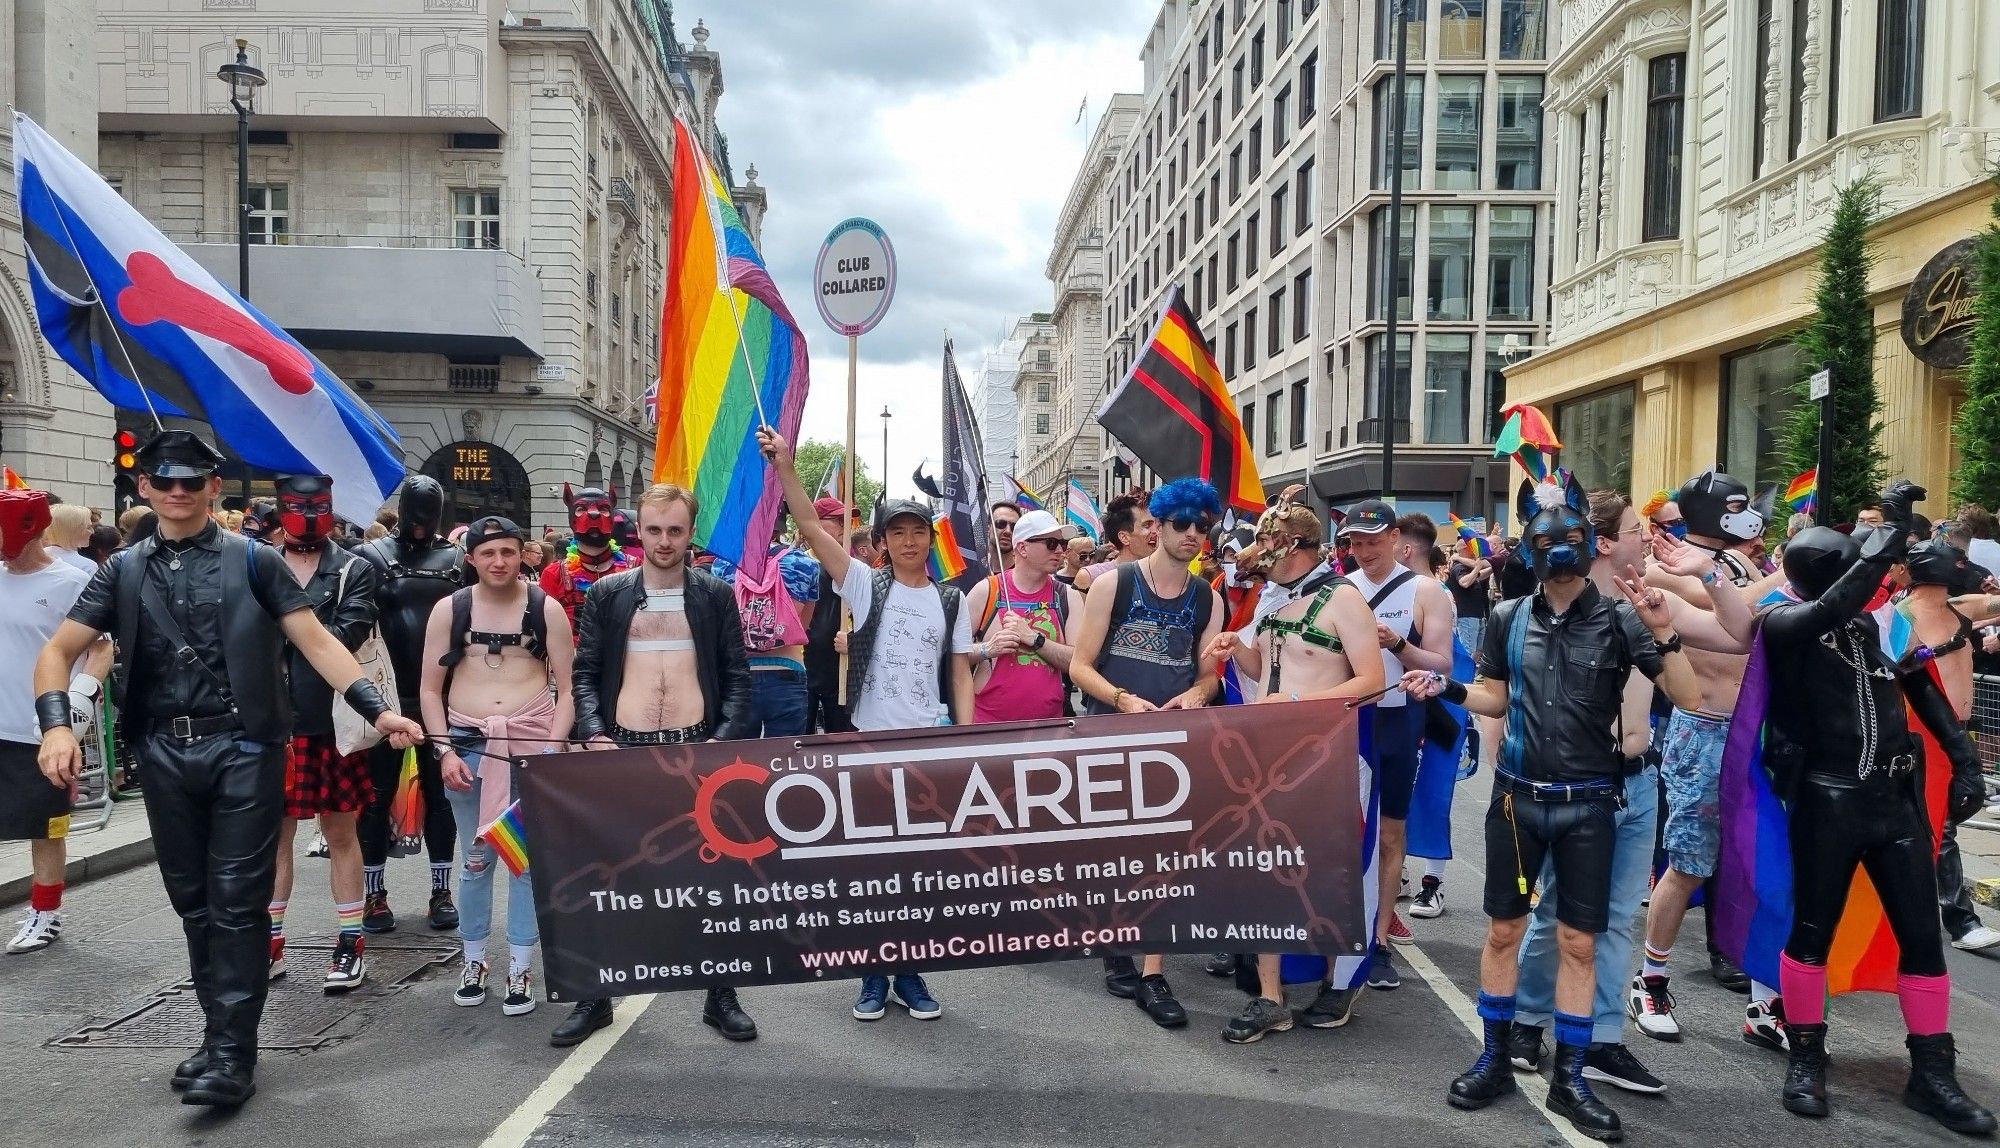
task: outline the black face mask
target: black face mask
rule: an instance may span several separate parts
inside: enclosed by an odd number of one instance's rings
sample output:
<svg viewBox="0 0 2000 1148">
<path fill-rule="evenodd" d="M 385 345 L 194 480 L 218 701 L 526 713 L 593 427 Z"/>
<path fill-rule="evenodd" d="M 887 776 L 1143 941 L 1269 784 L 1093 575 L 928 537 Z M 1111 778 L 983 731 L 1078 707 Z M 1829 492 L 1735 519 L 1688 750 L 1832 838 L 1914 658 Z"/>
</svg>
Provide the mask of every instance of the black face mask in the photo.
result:
<svg viewBox="0 0 2000 1148">
<path fill-rule="evenodd" d="M 398 538 L 403 542 L 428 541 L 437 537 L 444 511 L 444 497 L 441 485 L 434 479 L 425 475 L 414 475 L 406 478 L 399 500 Z"/>
<path fill-rule="evenodd" d="M 1814 526 L 1803 530 L 1786 544 L 1782 562 L 1783 570 L 1795 593 L 1804 600 L 1814 600 L 1827 591 L 1860 558 L 1860 544 L 1851 537 L 1831 528 Z"/>
<path fill-rule="evenodd" d="M 1703 537 L 1741 542 L 1748 542 L 1760 537 L 1772 517 L 1775 487 L 1754 498 L 1744 484 L 1730 475 L 1711 470 L 1690 480 L 1679 489 L 1674 498 L 1690 533 Z"/>
<path fill-rule="evenodd" d="M 1572 573 L 1579 577 L 1587 576 L 1595 555 L 1595 533 L 1587 518 L 1567 505 L 1543 510 L 1527 523 L 1522 541 L 1537 581 L 1547 581 L 1554 577 Z M 1582 530 L 1583 541 L 1577 544 L 1567 540 L 1573 530 Z M 1538 545 L 1538 540 L 1548 538 L 1552 543 L 1545 548 Z"/>
<path fill-rule="evenodd" d="M 1987 574 L 1984 568 L 1971 563 L 1965 552 L 1943 540 L 1933 540 L 1908 549 L 1905 561 L 1911 585 L 1943 585 L 1954 595 L 1977 593 Z"/>
</svg>

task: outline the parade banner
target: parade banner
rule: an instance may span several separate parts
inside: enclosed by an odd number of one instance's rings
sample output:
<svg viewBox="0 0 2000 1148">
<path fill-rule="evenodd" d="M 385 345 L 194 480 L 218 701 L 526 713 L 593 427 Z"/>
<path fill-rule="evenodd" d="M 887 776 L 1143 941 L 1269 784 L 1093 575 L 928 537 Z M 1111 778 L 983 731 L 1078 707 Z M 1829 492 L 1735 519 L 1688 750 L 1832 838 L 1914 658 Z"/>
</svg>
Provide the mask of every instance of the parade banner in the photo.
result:
<svg viewBox="0 0 2000 1148">
<path fill-rule="evenodd" d="M 1363 826 L 1355 712 L 1339 700 L 533 756 L 517 766 L 549 995 L 553 1001 L 730 985 L 851 979 L 868 972 L 936 970 L 1167 951 L 1362 953 L 1368 941 L 1361 886 Z"/>
</svg>

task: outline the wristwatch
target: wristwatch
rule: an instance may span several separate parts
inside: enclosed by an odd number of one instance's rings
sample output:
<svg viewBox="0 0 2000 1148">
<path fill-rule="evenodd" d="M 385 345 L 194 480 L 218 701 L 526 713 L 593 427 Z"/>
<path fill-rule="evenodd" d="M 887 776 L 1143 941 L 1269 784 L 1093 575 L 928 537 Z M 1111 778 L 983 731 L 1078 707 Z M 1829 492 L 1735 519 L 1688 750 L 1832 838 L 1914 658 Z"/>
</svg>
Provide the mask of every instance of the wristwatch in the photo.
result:
<svg viewBox="0 0 2000 1148">
<path fill-rule="evenodd" d="M 1399 654 L 1408 646 L 1408 641 L 1406 637 L 1398 636 L 1396 641 L 1390 648 L 1391 654 Z"/>
<path fill-rule="evenodd" d="M 1656 639 L 1656 648 L 1663 655 L 1679 652 L 1682 650 L 1682 637 L 1676 632 L 1668 639 L 1663 641 Z"/>
<path fill-rule="evenodd" d="M 1046 644 L 1047 640 L 1047 635 L 1038 633 L 1030 648 L 1034 651 L 1041 651 Z"/>
</svg>

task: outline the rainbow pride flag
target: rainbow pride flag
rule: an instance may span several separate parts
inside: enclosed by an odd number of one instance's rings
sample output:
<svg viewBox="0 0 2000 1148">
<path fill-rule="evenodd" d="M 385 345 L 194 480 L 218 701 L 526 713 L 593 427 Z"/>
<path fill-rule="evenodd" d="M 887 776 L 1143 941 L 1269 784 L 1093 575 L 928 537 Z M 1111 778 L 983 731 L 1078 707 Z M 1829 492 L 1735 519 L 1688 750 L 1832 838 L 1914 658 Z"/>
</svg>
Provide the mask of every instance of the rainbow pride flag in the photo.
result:
<svg viewBox="0 0 2000 1148">
<path fill-rule="evenodd" d="M 1815 467 L 1793 478 L 1785 490 L 1783 499 L 1795 512 L 1812 514 L 1816 502 L 1817 486 L 1817 468 Z"/>
<path fill-rule="evenodd" d="M 1015 504 L 1024 510 L 1041 510 L 1046 509 L 1043 499 L 1022 483 L 1013 474 L 1007 474 L 1005 478 L 1010 487 Z"/>
<path fill-rule="evenodd" d="M 1489 539 L 1459 517 L 1454 513 L 1450 513 L 1450 523 L 1460 540 L 1468 544 L 1473 554 L 1478 557 L 1491 559 L 1494 555 L 1494 551 Z"/>
<path fill-rule="evenodd" d="M 674 184 L 657 394 L 658 432 L 654 481 L 680 484 L 696 493 L 702 511 L 695 525 L 695 542 L 757 579 L 762 576 L 783 496 L 756 445 L 759 418 L 767 418 L 788 440 L 796 441 L 809 383 L 806 342 L 742 222 L 725 185 L 684 122 L 675 119 Z"/>
<path fill-rule="evenodd" d="M 29 488 L 28 483 L 16 472 L 10 467 L 0 467 L 0 487 L 9 490 L 24 490 Z"/>
<path fill-rule="evenodd" d="M 510 872 L 517 877 L 524 875 L 529 867 L 524 828 L 520 814 L 520 803 L 517 799 L 493 822 L 480 830 L 478 836 L 490 845 Z"/>
<path fill-rule="evenodd" d="M 937 517 L 933 522 L 933 545 L 928 561 L 929 574 L 933 581 L 945 582 L 964 574 L 969 567 L 948 513 Z"/>
</svg>

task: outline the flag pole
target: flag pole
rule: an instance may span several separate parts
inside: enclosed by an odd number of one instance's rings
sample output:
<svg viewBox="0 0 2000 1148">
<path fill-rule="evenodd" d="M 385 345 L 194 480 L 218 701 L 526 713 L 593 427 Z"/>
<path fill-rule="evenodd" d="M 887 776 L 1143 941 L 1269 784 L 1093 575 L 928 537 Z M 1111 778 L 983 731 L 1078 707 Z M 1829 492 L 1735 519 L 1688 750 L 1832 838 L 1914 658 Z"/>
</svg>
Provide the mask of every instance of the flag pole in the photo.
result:
<svg viewBox="0 0 2000 1148">
<path fill-rule="evenodd" d="M 847 341 L 847 388 L 844 478 L 848 508 L 839 542 L 845 548 L 847 541 L 845 532 L 851 528 L 855 513 L 859 510 L 856 444 L 856 415 L 858 399 L 858 335 L 849 334 Z M 845 701 L 850 664 L 848 653 L 839 654 L 839 695 Z M 850 607 L 843 598 L 840 630 L 844 634 L 852 631 L 852 615 Z M 881 479 L 885 494 L 887 477 L 885 472 Z"/>
</svg>

